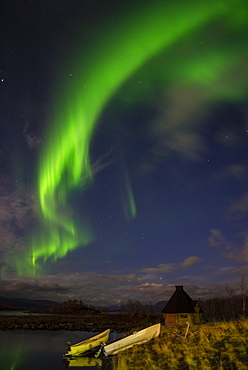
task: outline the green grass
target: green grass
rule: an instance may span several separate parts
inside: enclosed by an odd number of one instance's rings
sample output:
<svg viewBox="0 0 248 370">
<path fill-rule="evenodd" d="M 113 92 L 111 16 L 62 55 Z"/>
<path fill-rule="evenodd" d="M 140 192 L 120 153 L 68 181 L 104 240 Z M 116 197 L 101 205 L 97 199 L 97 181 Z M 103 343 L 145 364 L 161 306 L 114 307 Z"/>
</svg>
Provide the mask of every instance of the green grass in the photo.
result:
<svg viewBox="0 0 248 370">
<path fill-rule="evenodd" d="M 200 369 L 207 370 L 218 369 L 227 370 L 229 369 L 242 370 L 248 369 L 248 320 L 241 320 L 236 322 L 222 322 L 218 323 L 204 324 L 197 326 L 191 326 L 186 338 L 185 339 L 186 327 L 162 327 L 161 335 L 149 343 L 134 347 L 131 349 L 120 353 L 113 358 L 113 370 L 142 370 L 147 369 L 152 370 L 175 369 Z"/>
</svg>

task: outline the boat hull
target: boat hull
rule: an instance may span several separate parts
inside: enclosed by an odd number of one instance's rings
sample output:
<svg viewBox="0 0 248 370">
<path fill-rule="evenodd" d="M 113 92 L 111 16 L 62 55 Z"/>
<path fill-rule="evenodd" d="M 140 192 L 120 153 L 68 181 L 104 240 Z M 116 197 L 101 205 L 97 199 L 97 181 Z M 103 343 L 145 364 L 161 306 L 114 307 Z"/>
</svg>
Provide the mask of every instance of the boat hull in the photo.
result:
<svg viewBox="0 0 248 370">
<path fill-rule="evenodd" d="M 122 351 L 132 347 L 135 345 L 137 345 L 145 343 L 156 337 L 160 335 L 161 324 L 159 323 L 144 329 L 138 332 L 133 333 L 133 334 L 121 339 L 107 345 L 103 347 L 103 352 L 105 356 L 114 355 Z"/>
<path fill-rule="evenodd" d="M 96 351 L 101 347 L 99 346 L 105 345 L 108 340 L 110 332 L 110 329 L 107 330 L 99 334 L 84 341 L 74 344 L 75 345 L 70 345 L 70 349 L 66 352 L 65 352 L 63 356 L 65 357 L 76 356 L 83 356 L 87 354 L 87 355 L 91 352 Z"/>
</svg>

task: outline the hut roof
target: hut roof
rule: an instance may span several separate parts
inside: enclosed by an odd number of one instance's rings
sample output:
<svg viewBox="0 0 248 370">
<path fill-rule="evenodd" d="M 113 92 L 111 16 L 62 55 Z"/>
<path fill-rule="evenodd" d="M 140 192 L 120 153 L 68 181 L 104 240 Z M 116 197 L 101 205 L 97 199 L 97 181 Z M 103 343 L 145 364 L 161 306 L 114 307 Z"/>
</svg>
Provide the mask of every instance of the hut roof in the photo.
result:
<svg viewBox="0 0 248 370">
<path fill-rule="evenodd" d="M 175 286 L 176 290 L 175 291 L 165 306 L 162 311 L 162 313 L 190 313 L 194 312 L 194 309 L 197 303 L 197 301 L 192 300 L 190 296 L 184 291 L 183 286 Z M 202 312 L 202 310 L 199 311 Z"/>
</svg>

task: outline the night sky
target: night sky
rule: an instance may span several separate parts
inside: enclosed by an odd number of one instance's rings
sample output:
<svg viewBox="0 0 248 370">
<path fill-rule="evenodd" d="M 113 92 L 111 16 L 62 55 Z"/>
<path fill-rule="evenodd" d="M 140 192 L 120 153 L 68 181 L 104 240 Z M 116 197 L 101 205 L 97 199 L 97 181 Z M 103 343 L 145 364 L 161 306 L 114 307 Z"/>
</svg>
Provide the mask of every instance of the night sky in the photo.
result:
<svg viewBox="0 0 248 370">
<path fill-rule="evenodd" d="M 227 284 L 238 288 L 242 275 L 248 274 L 248 187 L 248 109 L 247 105 L 248 87 L 248 4 L 242 0 L 165 1 L 57 0 L 41 1 L 3 0 L 1 14 L 1 39 L 2 49 L 0 69 L 1 106 L 0 163 L 0 265 L 1 269 L 0 296 L 58 300 L 79 299 L 88 304 L 103 305 L 124 302 L 129 298 L 152 303 L 168 299 L 174 291 L 174 285 L 183 285 L 191 297 L 204 299 L 225 294 Z"/>
</svg>

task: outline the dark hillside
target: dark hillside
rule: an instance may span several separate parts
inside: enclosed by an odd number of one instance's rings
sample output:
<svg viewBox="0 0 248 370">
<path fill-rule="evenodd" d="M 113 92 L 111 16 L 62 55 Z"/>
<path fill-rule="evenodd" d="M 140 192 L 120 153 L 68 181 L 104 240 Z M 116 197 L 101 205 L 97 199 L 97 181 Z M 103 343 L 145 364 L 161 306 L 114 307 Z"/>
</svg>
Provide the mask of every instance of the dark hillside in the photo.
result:
<svg viewBox="0 0 248 370">
<path fill-rule="evenodd" d="M 47 300 L 35 300 L 20 298 L 13 298 L 13 299 L 2 297 L 0 295 L 0 309 L 6 309 L 7 306 L 9 310 L 10 309 L 16 309 L 25 310 L 40 309 L 45 307 L 49 307 L 56 303 L 55 301 Z M 6 308 L 1 308 L 1 307 L 5 307 Z"/>
</svg>

